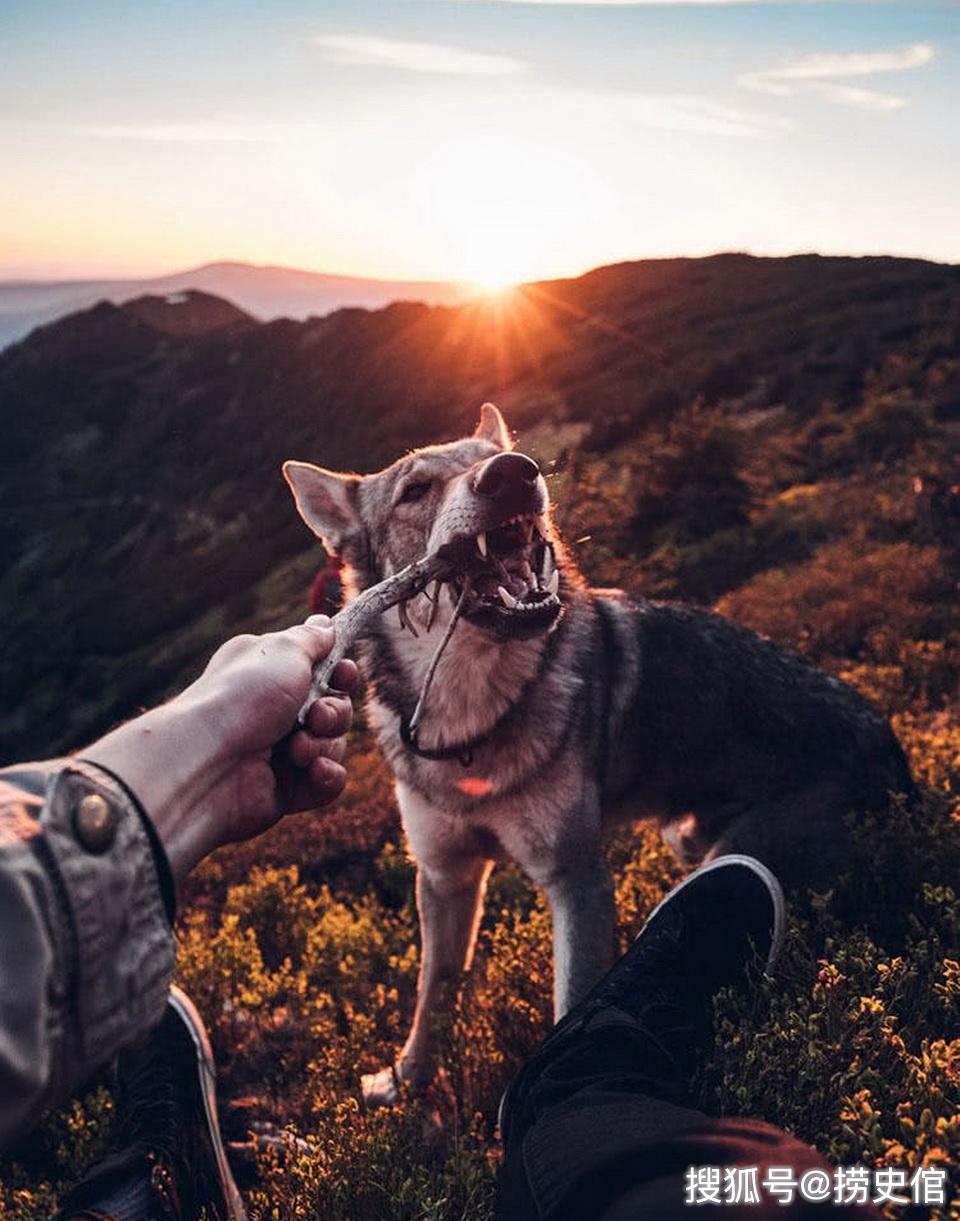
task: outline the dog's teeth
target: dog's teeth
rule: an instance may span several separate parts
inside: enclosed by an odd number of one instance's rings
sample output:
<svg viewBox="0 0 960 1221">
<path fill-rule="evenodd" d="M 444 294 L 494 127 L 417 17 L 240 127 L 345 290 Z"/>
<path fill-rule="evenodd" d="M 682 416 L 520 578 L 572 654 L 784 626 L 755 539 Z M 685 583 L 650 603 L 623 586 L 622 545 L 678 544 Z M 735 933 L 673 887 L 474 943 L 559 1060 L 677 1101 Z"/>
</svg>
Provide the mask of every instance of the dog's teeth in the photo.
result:
<svg viewBox="0 0 960 1221">
<path fill-rule="evenodd" d="M 559 584 L 559 573 L 557 569 L 554 569 L 547 581 L 544 587 L 549 594 L 556 595 L 558 594 Z"/>
<path fill-rule="evenodd" d="M 551 573 L 555 572 L 555 565 L 552 548 L 548 545 L 544 550 L 544 555 L 541 567 L 541 583 L 545 585 L 550 577 Z"/>
<path fill-rule="evenodd" d="M 488 553 L 486 532 L 479 532 L 476 538 L 478 549 L 482 557 L 486 558 Z"/>
<path fill-rule="evenodd" d="M 519 601 L 501 585 L 498 588 L 498 593 L 503 604 L 510 609 L 515 609 Z"/>
<path fill-rule="evenodd" d="M 535 518 L 537 528 L 540 534 L 545 537 L 547 533 L 549 526 L 548 518 L 546 514 L 538 514 Z"/>
</svg>

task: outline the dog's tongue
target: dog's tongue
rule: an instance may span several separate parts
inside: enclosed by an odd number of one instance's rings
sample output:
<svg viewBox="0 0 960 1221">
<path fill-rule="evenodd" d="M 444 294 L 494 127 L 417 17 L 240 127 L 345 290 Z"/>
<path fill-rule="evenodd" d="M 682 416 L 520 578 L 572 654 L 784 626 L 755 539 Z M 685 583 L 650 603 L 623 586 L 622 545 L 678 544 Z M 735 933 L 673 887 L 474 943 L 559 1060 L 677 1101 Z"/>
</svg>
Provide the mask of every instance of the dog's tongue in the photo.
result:
<svg viewBox="0 0 960 1221">
<path fill-rule="evenodd" d="M 530 587 L 527 581 L 515 573 L 510 573 L 506 576 L 490 573 L 483 573 L 474 580 L 474 589 L 478 594 L 492 597 L 497 595 L 499 586 L 505 587 L 512 595 L 518 598 L 524 597 L 529 593 Z"/>
<path fill-rule="evenodd" d="M 500 583 L 513 595 L 520 598 L 526 597 L 530 591 L 530 586 L 526 580 L 515 574 L 510 574 L 509 579 Z"/>
<path fill-rule="evenodd" d="M 474 579 L 474 590 L 481 595 L 493 596 L 496 592 L 500 580 L 491 573 L 485 572 Z"/>
</svg>

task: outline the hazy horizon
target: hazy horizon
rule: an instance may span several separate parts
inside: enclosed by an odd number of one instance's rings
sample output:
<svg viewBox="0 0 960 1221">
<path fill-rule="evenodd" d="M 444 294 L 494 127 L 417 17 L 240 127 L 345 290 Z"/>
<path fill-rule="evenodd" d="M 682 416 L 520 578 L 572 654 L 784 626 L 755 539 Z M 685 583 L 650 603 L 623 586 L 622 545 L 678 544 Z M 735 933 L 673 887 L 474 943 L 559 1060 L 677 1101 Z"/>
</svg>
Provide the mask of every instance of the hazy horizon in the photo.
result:
<svg viewBox="0 0 960 1221">
<path fill-rule="evenodd" d="M 324 268 L 311 268 L 269 263 L 259 263 L 228 257 L 214 257 L 186 266 L 164 267 L 118 274 L 96 273 L 80 276 L 63 276 L 10 272 L 0 265 L 0 282 L 9 285 L 91 283 L 129 281 L 133 283 L 179 277 L 206 268 L 235 266 L 260 271 L 299 274 L 384 284 L 462 284 L 468 287 L 471 282 L 454 278 L 367 276 Z M 773 254 L 751 250 L 718 249 L 694 255 L 682 253 L 614 259 L 555 276 L 536 277 L 540 280 L 576 278 L 604 266 L 624 262 L 650 262 L 738 255 L 760 258 L 786 258 L 810 256 L 829 258 L 876 258 L 919 259 L 951 266 L 960 265 L 960 259 L 936 259 L 893 251 L 868 251 L 857 253 L 800 249 Z M 747 3 L 751 0 L 723 0 L 732 3 Z M 546 0 L 530 0 L 531 3 L 540 3 Z M 563 4 L 569 0 L 556 0 Z M 678 4 L 688 0 L 675 0 Z"/>
<path fill-rule="evenodd" d="M 134 269 L 127 273 L 115 275 L 108 272 L 101 274 L 94 271 L 91 275 L 62 277 L 15 272 L 8 274 L 6 269 L 0 265 L 0 281 L 7 283 L 74 283 L 129 280 L 133 282 L 176 277 L 202 269 L 236 267 L 263 271 L 324 276 L 339 279 L 350 279 L 371 280 L 382 283 L 416 283 L 420 278 L 409 277 L 405 278 L 358 276 L 348 272 L 333 271 L 323 268 L 311 268 L 271 263 L 260 263 L 224 256 L 207 258 L 186 266 L 159 267 L 142 270 Z M 443 282 L 424 279 L 423 283 Z"/>
</svg>

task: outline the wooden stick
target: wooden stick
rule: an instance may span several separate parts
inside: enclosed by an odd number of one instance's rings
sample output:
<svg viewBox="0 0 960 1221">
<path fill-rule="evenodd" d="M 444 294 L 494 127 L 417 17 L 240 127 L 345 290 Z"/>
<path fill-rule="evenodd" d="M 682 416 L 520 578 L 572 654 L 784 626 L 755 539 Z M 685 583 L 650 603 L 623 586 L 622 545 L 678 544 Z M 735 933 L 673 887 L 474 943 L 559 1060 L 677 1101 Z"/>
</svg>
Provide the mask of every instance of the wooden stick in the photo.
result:
<svg viewBox="0 0 960 1221">
<path fill-rule="evenodd" d="M 314 702 L 331 692 L 330 683 L 334 670 L 364 634 L 372 621 L 399 603 L 404 602 L 422 592 L 431 581 L 440 579 L 441 575 L 450 571 L 450 562 L 435 554 L 417 561 L 359 594 L 331 619 L 336 636 L 331 651 L 315 668 L 310 692 L 298 715 L 298 723 L 303 726 L 308 711 Z"/>
<path fill-rule="evenodd" d="M 451 638 L 465 606 L 471 587 L 470 581 L 466 580 L 449 624 L 433 656 L 423 681 L 417 702 L 409 724 L 410 732 L 415 733 L 422 718 L 427 696 L 441 657 Z"/>
</svg>

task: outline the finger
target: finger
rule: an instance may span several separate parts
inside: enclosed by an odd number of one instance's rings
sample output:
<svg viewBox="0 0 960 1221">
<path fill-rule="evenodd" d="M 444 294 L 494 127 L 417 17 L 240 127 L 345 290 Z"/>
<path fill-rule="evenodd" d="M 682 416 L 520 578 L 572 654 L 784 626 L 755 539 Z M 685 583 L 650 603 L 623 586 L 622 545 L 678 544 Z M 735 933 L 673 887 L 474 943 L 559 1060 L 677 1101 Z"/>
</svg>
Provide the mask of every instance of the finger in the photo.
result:
<svg viewBox="0 0 960 1221">
<path fill-rule="evenodd" d="M 347 777 L 346 769 L 340 764 L 325 757 L 320 757 L 311 764 L 308 773 L 317 801 L 324 803 L 334 800 L 342 791 L 346 783 Z"/>
<path fill-rule="evenodd" d="M 359 685 L 360 676 L 358 666 L 351 660 L 347 659 L 340 662 L 334 670 L 330 680 L 330 688 L 353 695 Z"/>
<path fill-rule="evenodd" d="M 312 663 L 319 661 L 328 655 L 334 643 L 335 633 L 329 622 L 325 624 L 312 621 L 326 618 L 321 616 L 316 616 L 306 623 L 293 626 L 276 635 L 286 639 L 302 648 Z"/>
<path fill-rule="evenodd" d="M 326 738 L 334 738 L 347 734 L 352 722 L 352 705 L 348 699 L 327 696 L 311 705 L 306 717 L 305 728 L 317 737 Z"/>
<path fill-rule="evenodd" d="M 348 745 L 348 740 L 346 735 L 334 738 L 315 739 L 319 744 L 320 748 L 318 755 L 340 763 L 345 759 Z"/>
<path fill-rule="evenodd" d="M 286 748 L 286 761 L 296 769 L 306 770 L 313 761 L 321 757 L 327 758 L 339 763 L 343 762 L 347 749 L 347 737 L 343 736 L 333 738 L 319 737 L 301 730 L 291 735 Z"/>
<path fill-rule="evenodd" d="M 294 767 L 305 771 L 313 761 L 326 753 L 325 749 L 329 744 L 326 739 L 318 737 L 301 730 L 294 733 L 289 740 L 286 747 L 286 759 Z"/>
</svg>

